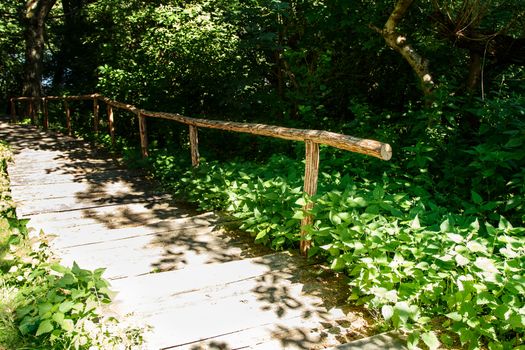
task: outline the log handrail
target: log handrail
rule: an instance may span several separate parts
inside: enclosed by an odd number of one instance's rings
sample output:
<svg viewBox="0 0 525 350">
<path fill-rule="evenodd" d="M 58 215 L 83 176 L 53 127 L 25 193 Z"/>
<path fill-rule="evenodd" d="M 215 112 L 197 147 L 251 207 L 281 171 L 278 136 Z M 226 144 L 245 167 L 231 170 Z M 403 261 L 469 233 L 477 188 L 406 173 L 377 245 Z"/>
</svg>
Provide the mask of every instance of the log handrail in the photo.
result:
<svg viewBox="0 0 525 350">
<path fill-rule="evenodd" d="M 382 160 L 390 160 L 392 156 L 392 147 L 388 144 L 373 140 L 359 138 L 351 136 L 327 131 L 306 129 L 301 129 L 254 123 L 245 123 L 187 117 L 176 113 L 156 112 L 144 110 L 128 104 L 113 100 L 100 94 L 95 94 L 72 96 L 47 96 L 41 98 L 45 107 L 45 116 L 44 125 L 47 129 L 48 122 L 47 101 L 62 100 L 65 104 L 68 126 L 68 133 L 71 134 L 71 123 L 67 101 L 82 100 L 93 100 L 94 130 L 98 132 L 98 101 L 104 102 L 107 108 L 109 131 L 114 145 L 114 122 L 113 107 L 130 112 L 136 115 L 138 119 L 142 157 L 148 156 L 146 118 L 157 118 L 175 121 L 189 126 L 192 165 L 197 167 L 199 163 L 198 140 L 198 128 L 205 128 L 244 133 L 262 136 L 305 142 L 306 148 L 306 158 L 304 192 L 311 196 L 315 195 L 317 188 L 319 161 L 319 145 L 322 144 L 337 148 L 378 158 Z M 311 242 L 304 239 L 306 232 L 304 228 L 313 222 L 311 214 L 306 216 L 301 223 L 301 253 L 306 254 Z M 32 97 L 15 97 L 10 99 L 12 119 L 16 122 L 16 101 L 29 102 L 31 108 L 38 98 Z M 313 203 L 309 203 L 303 208 L 307 213 L 313 208 Z"/>
</svg>

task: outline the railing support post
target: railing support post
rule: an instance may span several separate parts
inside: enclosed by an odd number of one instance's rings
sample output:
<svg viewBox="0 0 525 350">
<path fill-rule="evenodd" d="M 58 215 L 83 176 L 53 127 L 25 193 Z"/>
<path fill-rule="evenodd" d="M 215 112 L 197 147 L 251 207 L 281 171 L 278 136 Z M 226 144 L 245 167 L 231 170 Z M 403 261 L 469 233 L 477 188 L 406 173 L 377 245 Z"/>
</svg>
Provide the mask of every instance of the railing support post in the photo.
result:
<svg viewBox="0 0 525 350">
<path fill-rule="evenodd" d="M 198 129 L 197 127 L 193 125 L 189 125 L 189 134 L 191 153 L 192 166 L 194 167 L 198 167 L 200 160 L 199 152 L 198 147 Z"/>
<path fill-rule="evenodd" d="M 112 147 L 115 148 L 115 137 L 114 118 L 113 109 L 111 105 L 108 104 L 107 107 L 108 123 L 109 131 L 111 139 Z"/>
<path fill-rule="evenodd" d="M 46 97 L 45 97 L 41 100 L 43 100 L 43 109 L 44 115 L 43 126 L 44 130 L 48 130 L 49 124 L 49 118 L 48 105 L 48 101 Z"/>
<path fill-rule="evenodd" d="M 33 98 L 30 98 L 29 100 L 28 111 L 28 115 L 31 119 L 32 124 L 34 125 L 36 124 L 35 119 L 34 101 Z"/>
<path fill-rule="evenodd" d="M 16 105 L 15 99 L 13 98 L 10 99 L 11 118 L 11 122 L 17 122 Z"/>
<path fill-rule="evenodd" d="M 64 105 L 66 117 L 66 126 L 68 134 L 68 136 L 72 136 L 72 131 L 71 118 L 71 114 L 68 102 L 66 101 L 68 100 L 64 100 Z"/>
<path fill-rule="evenodd" d="M 319 144 L 310 140 L 305 140 L 306 152 L 306 158 L 305 171 L 304 184 L 303 191 L 310 196 L 316 195 L 317 190 L 319 163 Z M 300 249 L 302 255 L 307 255 L 312 242 L 305 239 L 306 233 L 305 226 L 313 224 L 313 219 L 312 215 L 308 214 L 301 220 L 301 234 Z M 313 203 L 309 202 L 304 206 L 303 210 L 310 211 L 313 207 Z"/>
<path fill-rule="evenodd" d="M 140 112 L 136 115 L 138 116 L 139 125 L 139 129 L 141 145 L 141 153 L 143 158 L 149 157 L 148 156 L 148 143 L 147 132 L 146 117 L 144 117 Z"/>
<path fill-rule="evenodd" d="M 96 97 L 94 97 L 93 100 L 93 107 L 94 125 L 94 132 L 96 133 L 98 132 L 99 118 L 99 106 L 98 101 Z"/>
</svg>

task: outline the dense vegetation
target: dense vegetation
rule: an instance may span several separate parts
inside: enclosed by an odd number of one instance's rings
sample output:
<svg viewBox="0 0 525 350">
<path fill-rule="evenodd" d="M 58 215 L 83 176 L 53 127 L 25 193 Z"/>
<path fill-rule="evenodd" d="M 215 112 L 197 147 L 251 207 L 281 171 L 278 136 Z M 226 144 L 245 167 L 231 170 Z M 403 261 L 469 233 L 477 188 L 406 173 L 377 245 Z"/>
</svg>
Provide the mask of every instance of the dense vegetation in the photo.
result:
<svg viewBox="0 0 525 350">
<path fill-rule="evenodd" d="M 436 348 L 439 343 L 473 348 L 510 349 L 525 346 L 525 150 L 525 7 L 521 0 L 386 1 L 222 0 L 93 1 L 77 0 L 39 0 L 33 11 L 45 20 L 45 43 L 42 56 L 40 90 L 35 89 L 29 73 L 38 71 L 34 58 L 23 54 L 34 22 L 18 20 L 30 11 L 21 2 L 7 1 L 0 4 L 1 91 L 5 97 L 22 94 L 75 94 L 93 91 L 152 110 L 176 112 L 192 116 L 322 129 L 389 142 L 395 155 L 389 163 L 322 147 L 319 192 L 311 199 L 302 195 L 303 145 L 201 129 L 200 148 L 205 160 L 198 169 L 191 170 L 188 163 L 188 137 L 186 128 L 163 121 L 148 121 L 152 157 L 138 163 L 149 168 L 168 188 L 207 209 L 223 209 L 242 220 L 242 227 L 253 234 L 257 241 L 277 249 L 296 247 L 303 203 L 313 200 L 315 221 L 307 231 L 314 244 L 310 254 L 324 255 L 334 269 L 346 271 L 351 278 L 351 302 L 367 305 L 392 326 L 409 332 L 409 344 Z M 134 160 L 138 138 L 136 120 L 121 113 L 116 116 L 120 147 Z M 88 124 L 80 109 L 74 116 L 75 125 Z M 58 125 L 63 116 L 57 107 L 53 122 Z"/>
<path fill-rule="evenodd" d="M 109 283 L 101 277 L 103 269 L 92 271 L 82 269 L 75 263 L 70 269 L 55 262 L 44 240 L 38 237 L 30 238 L 26 225 L 28 220 L 18 220 L 10 195 L 6 168 L 11 156 L 10 150 L 4 143 L 0 144 L 0 349 L 130 349 L 141 344 L 141 330 L 119 322 L 115 319 L 103 316 L 102 307 L 110 301 Z"/>
</svg>

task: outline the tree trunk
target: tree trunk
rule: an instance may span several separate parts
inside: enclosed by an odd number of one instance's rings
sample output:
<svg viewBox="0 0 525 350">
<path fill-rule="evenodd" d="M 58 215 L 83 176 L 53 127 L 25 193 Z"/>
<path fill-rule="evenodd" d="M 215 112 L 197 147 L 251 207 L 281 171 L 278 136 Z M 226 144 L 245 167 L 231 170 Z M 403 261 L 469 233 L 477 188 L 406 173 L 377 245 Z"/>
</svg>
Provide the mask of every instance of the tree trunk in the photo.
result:
<svg viewBox="0 0 525 350">
<path fill-rule="evenodd" d="M 44 39 L 45 21 L 51 9 L 57 0 L 29 0 L 26 2 L 25 15 L 25 73 L 22 92 L 24 96 L 28 96 L 40 98 L 42 94 L 42 73 L 44 46 Z"/>
</svg>

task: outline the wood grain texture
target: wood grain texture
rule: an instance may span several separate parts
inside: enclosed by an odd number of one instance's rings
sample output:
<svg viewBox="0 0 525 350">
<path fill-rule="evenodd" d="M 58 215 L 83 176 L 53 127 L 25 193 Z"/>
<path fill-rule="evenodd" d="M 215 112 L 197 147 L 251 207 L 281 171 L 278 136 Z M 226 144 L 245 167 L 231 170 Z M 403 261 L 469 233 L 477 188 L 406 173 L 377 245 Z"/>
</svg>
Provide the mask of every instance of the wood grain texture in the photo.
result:
<svg viewBox="0 0 525 350">
<path fill-rule="evenodd" d="M 137 115 L 138 119 L 139 129 L 141 148 L 141 154 L 144 159 L 148 156 L 148 142 L 147 129 L 146 118 L 139 112 Z"/>
<path fill-rule="evenodd" d="M 305 171 L 303 191 L 310 196 L 316 195 L 318 183 L 319 159 L 319 144 L 316 143 L 310 140 L 306 140 L 305 143 Z M 313 218 L 311 214 L 307 214 L 301 221 L 301 235 L 300 250 L 303 255 L 307 254 L 311 244 L 310 240 L 305 239 L 306 233 L 305 227 L 312 224 Z M 309 212 L 313 207 L 313 202 L 308 202 L 303 208 L 304 212 Z"/>
<path fill-rule="evenodd" d="M 190 125 L 189 128 L 190 150 L 191 154 L 192 166 L 194 167 L 198 167 L 200 160 L 198 144 L 198 129 L 196 126 Z"/>
</svg>

